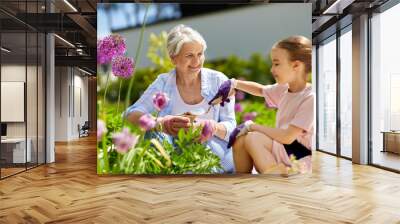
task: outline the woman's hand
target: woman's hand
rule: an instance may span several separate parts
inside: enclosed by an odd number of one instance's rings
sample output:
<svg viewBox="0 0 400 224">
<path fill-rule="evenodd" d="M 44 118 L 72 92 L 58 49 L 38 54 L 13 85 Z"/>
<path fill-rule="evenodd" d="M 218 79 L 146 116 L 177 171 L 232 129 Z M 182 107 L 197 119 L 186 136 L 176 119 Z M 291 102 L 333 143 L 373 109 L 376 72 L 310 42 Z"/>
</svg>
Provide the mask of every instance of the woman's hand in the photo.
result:
<svg viewBox="0 0 400 224">
<path fill-rule="evenodd" d="M 180 129 L 182 128 L 186 129 L 190 127 L 190 119 L 186 117 L 180 116 L 166 115 L 168 116 L 162 117 L 157 119 L 158 126 L 161 125 L 162 131 L 167 134 L 172 136 L 176 136 Z"/>
<path fill-rule="evenodd" d="M 217 129 L 217 122 L 213 120 L 201 119 L 196 119 L 193 125 L 196 128 L 201 128 L 200 142 L 203 143 L 207 141 L 216 133 Z"/>
<path fill-rule="evenodd" d="M 221 86 L 219 88 L 217 94 L 212 98 L 214 99 L 210 100 L 208 104 L 210 105 L 214 105 L 219 104 L 223 107 L 225 102 L 229 103 L 230 101 L 229 97 L 235 94 L 235 85 L 236 81 L 235 79 L 231 79 L 223 82 Z"/>
</svg>

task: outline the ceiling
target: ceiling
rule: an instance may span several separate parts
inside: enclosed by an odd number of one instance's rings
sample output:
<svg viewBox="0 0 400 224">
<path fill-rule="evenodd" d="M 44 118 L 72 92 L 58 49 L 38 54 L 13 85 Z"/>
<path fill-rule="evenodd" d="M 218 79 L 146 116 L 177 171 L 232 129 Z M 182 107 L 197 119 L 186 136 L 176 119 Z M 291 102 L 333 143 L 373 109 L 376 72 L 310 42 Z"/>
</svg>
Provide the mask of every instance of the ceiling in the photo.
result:
<svg viewBox="0 0 400 224">
<path fill-rule="evenodd" d="M 313 44 L 317 43 L 326 38 L 330 36 L 338 30 L 343 28 L 352 23 L 353 17 L 356 17 L 363 13 L 370 11 L 372 11 L 383 4 L 389 0 L 308 0 L 307 2 L 312 3 L 312 28 Z"/>
<path fill-rule="evenodd" d="M 75 66 L 83 68 L 93 74 L 96 74 L 96 31 L 97 25 L 96 6 L 97 0 L 0 0 L 0 24 L 2 32 L 2 46 L 5 46 L 12 51 L 7 55 L 9 60 L 20 58 L 25 59 L 24 55 L 28 55 L 28 59 L 32 56 L 36 55 L 36 51 L 40 51 L 44 44 L 36 43 L 36 33 L 48 32 L 58 34 L 55 38 L 55 44 L 56 66 Z M 26 36 L 20 34 L 27 32 Z M 35 33 L 35 35 L 29 33 Z"/>
</svg>

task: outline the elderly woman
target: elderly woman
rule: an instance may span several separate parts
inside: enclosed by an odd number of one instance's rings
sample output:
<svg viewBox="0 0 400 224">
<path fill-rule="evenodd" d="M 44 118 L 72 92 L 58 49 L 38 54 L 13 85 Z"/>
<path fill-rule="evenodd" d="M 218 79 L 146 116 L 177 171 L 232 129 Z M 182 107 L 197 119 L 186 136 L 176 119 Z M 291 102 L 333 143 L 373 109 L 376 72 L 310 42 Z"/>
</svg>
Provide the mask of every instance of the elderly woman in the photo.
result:
<svg viewBox="0 0 400 224">
<path fill-rule="evenodd" d="M 168 73 L 160 74 L 154 82 L 148 87 L 139 100 L 129 107 L 126 112 L 128 120 L 137 125 L 140 117 L 144 114 L 154 112 L 154 107 L 151 100 L 154 94 L 161 92 L 166 93 L 170 99 L 167 106 L 160 112 L 156 127 L 161 127 L 162 132 L 152 132 L 158 139 L 166 139 L 171 142 L 181 128 L 187 128 L 191 125 L 189 117 L 179 116 L 186 112 L 195 111 L 207 111 L 209 108 L 209 104 L 217 93 L 220 86 L 227 78 L 223 73 L 202 67 L 205 59 L 204 53 L 206 49 L 206 42 L 198 32 L 187 26 L 182 25 L 178 25 L 169 32 L 167 42 L 167 49 L 172 62 L 176 68 Z M 211 124 L 213 136 L 205 143 L 221 160 L 221 164 L 224 170 L 220 172 L 232 173 L 234 170 L 233 158 L 231 148 L 227 149 L 227 142 L 232 131 L 236 125 L 234 109 L 234 99 L 231 99 L 229 103 L 223 107 L 219 105 L 215 105 L 208 112 L 198 116 L 198 123 L 206 122 Z"/>
</svg>

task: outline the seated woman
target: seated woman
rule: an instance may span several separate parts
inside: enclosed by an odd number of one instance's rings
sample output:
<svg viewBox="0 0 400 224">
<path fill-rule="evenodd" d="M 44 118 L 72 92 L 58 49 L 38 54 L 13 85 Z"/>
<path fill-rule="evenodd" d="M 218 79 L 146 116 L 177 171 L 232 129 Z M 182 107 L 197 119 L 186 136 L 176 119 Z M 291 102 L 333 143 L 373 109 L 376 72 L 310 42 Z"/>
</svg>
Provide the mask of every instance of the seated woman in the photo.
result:
<svg viewBox="0 0 400 224">
<path fill-rule="evenodd" d="M 196 124 L 201 125 L 207 122 L 212 128 L 212 137 L 205 143 L 221 160 L 221 164 L 224 170 L 218 171 L 230 173 L 234 172 L 233 158 L 231 148 L 227 148 L 227 144 L 230 134 L 236 125 L 234 109 L 234 97 L 223 107 L 216 105 L 209 110 L 209 105 L 221 84 L 228 79 L 223 73 L 209 69 L 203 67 L 205 57 L 206 43 L 202 36 L 196 31 L 189 27 L 182 25 L 178 25 L 169 32 L 167 42 L 167 49 L 170 57 L 176 68 L 168 73 L 160 74 L 154 82 L 150 85 L 139 99 L 127 109 L 126 114 L 128 120 L 137 125 L 141 116 L 155 111 L 152 101 L 152 97 L 159 92 L 166 93 L 170 100 L 167 105 L 159 114 L 156 127 L 161 127 L 162 132 L 153 131 L 145 134 L 155 137 L 162 141 L 165 139 L 171 142 L 181 128 L 188 128 L 191 124 L 190 119 L 181 115 L 186 112 L 203 110 L 208 112 L 198 116 Z"/>
</svg>

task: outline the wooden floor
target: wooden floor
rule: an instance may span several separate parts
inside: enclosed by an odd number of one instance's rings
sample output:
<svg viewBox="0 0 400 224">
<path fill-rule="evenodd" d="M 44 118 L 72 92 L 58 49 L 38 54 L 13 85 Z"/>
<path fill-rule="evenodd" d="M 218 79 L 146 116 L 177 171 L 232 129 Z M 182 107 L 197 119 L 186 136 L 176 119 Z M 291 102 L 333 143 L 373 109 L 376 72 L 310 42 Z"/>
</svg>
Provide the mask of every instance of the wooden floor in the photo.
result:
<svg viewBox="0 0 400 224">
<path fill-rule="evenodd" d="M 374 151 L 373 158 L 373 163 L 379 165 L 387 167 L 398 170 L 400 170 L 400 154 L 398 154 L 390 152 L 383 152 L 376 150 L 378 151 Z"/>
<path fill-rule="evenodd" d="M 25 167 L 21 168 L 17 167 L 19 168 L 7 168 L 9 167 L 5 168 L 3 168 L 5 167 L 1 168 L 1 178 L 2 178 L 18 173 L 26 170 L 26 168 Z"/>
<path fill-rule="evenodd" d="M 91 137 L 67 144 L 57 144 L 55 164 L 42 166 L 0 181 L 0 223 L 173 223 L 382 223 L 400 223 L 400 175 L 368 166 L 352 165 L 350 161 L 317 152 L 314 157 L 313 173 L 305 176 L 294 176 L 287 178 L 275 176 L 207 176 L 177 177 L 115 176 L 97 177 L 95 163 L 96 159 L 95 138 Z"/>
</svg>

